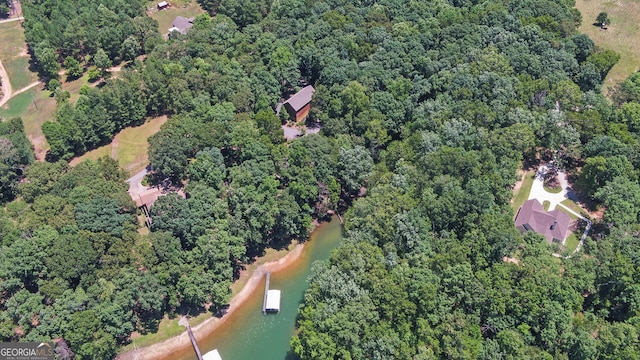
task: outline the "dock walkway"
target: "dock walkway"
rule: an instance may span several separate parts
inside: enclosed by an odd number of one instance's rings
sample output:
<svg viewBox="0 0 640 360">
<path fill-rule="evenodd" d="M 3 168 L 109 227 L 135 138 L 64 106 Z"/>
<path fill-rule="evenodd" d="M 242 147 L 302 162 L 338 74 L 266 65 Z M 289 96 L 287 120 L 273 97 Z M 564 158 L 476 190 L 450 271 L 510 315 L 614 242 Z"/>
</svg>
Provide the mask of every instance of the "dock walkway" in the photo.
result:
<svg viewBox="0 0 640 360">
<path fill-rule="evenodd" d="M 266 277 L 265 289 L 264 294 L 263 302 L 263 306 L 262 310 L 264 314 L 266 314 L 266 310 L 268 294 L 270 283 L 270 278 L 271 272 L 267 272 Z"/>
</svg>

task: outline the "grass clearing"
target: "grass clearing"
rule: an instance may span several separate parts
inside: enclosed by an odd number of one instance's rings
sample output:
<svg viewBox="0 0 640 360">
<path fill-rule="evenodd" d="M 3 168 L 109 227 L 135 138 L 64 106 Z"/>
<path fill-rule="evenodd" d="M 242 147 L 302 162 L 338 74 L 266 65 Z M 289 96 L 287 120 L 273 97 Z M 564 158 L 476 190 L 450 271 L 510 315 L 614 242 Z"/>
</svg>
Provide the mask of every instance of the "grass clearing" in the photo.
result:
<svg viewBox="0 0 640 360">
<path fill-rule="evenodd" d="M 550 201 L 546 200 L 545 200 L 542 205 L 543 205 L 543 209 L 546 211 L 549 211 L 550 203 Z"/>
<path fill-rule="evenodd" d="M 543 187 L 546 192 L 554 194 L 559 193 L 563 190 L 562 189 L 561 187 L 555 187 L 557 188 L 552 187 L 544 186 Z"/>
<path fill-rule="evenodd" d="M 566 199 L 561 202 L 561 204 L 585 217 L 583 218 L 589 219 L 591 218 L 587 212 L 583 209 L 576 203 L 570 199 Z M 571 214 L 573 213 L 565 212 L 573 219 L 578 219 L 575 215 Z M 562 208 L 558 206 L 558 209 L 562 210 Z"/>
<path fill-rule="evenodd" d="M 143 335 L 136 333 L 132 336 L 133 338 L 131 343 L 120 350 L 120 352 L 125 352 L 134 349 L 134 346 L 142 347 L 151 345 L 181 334 L 185 330 L 184 326 L 178 325 L 179 318 L 169 319 L 166 315 L 160 322 L 157 332 Z"/>
<path fill-rule="evenodd" d="M 609 72 L 603 84 L 603 93 L 609 95 L 608 89 L 627 78 L 632 73 L 639 70 L 640 62 L 640 20 L 640 2 L 636 0 L 576 0 L 575 7 L 581 12 L 583 21 L 579 31 L 588 35 L 598 47 L 615 51 L 621 55 L 620 60 Z M 600 12 L 607 12 L 611 22 L 606 30 L 593 25 L 597 16 Z"/>
<path fill-rule="evenodd" d="M 569 252 L 572 253 L 577 247 L 579 243 L 579 239 L 577 235 L 575 233 L 571 233 L 569 237 L 565 240 L 564 250 Z"/>
<path fill-rule="evenodd" d="M 6 62 L 3 61 L 3 64 L 6 70 L 9 75 L 10 81 L 14 92 L 26 87 L 32 83 L 38 81 L 37 75 L 29 70 L 29 62 L 30 58 L 27 56 L 18 56 Z"/>
<path fill-rule="evenodd" d="M 532 171 L 527 171 L 522 175 L 523 179 L 522 184 L 515 195 L 512 201 L 512 207 L 515 213 L 519 209 L 528 198 L 530 193 L 533 182 L 536 174 Z"/>
<path fill-rule="evenodd" d="M 19 117 L 26 113 L 29 107 L 33 106 L 32 103 L 32 99 L 35 95 L 35 90 L 29 90 L 14 97 L 5 104 L 0 110 L 0 116 L 7 119 L 15 117 Z"/>
<path fill-rule="evenodd" d="M 14 92 L 38 80 L 37 75 L 29 70 L 29 62 L 30 58 L 26 50 L 26 42 L 21 22 L 16 21 L 0 24 L 0 58 L 8 74 Z"/>
<path fill-rule="evenodd" d="M 5 118 L 20 117 L 22 118 L 27 136 L 34 146 L 35 153 L 38 160 L 43 160 L 49 148 L 49 146 L 42 132 L 41 127 L 44 122 L 53 119 L 57 106 L 54 98 L 50 97 L 50 92 L 43 90 L 39 87 L 35 87 L 12 98 L 4 107 L 0 108 L 0 116 Z"/>
<path fill-rule="evenodd" d="M 156 7 L 157 1 L 149 2 L 147 8 L 154 8 L 153 12 L 148 15 L 158 21 L 160 34 L 165 35 L 168 31 L 177 15 L 188 18 L 190 17 L 194 17 L 205 12 L 195 0 L 170 0 L 171 7 L 158 11 Z"/>
<path fill-rule="evenodd" d="M 93 150 L 71 160 L 70 164 L 73 166 L 86 159 L 90 159 L 95 160 L 103 156 L 110 156 L 117 161 L 122 168 L 133 174 L 143 169 L 148 163 L 148 156 L 147 151 L 149 145 L 147 139 L 160 130 L 161 125 L 167 121 L 167 116 L 161 116 L 147 120 L 143 125 L 135 127 L 129 127 L 122 130 L 116 135 L 111 143 Z"/>
</svg>

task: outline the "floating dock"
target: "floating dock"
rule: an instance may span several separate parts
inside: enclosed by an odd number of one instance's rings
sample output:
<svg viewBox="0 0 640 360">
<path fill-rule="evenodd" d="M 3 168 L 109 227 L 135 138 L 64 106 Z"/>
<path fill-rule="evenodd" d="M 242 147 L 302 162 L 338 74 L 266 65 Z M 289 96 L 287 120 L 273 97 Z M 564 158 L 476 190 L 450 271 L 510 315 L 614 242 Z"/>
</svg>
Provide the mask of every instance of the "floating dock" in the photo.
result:
<svg viewBox="0 0 640 360">
<path fill-rule="evenodd" d="M 204 360 L 222 360 L 222 359 L 217 349 L 215 349 L 211 351 L 206 353 L 202 358 Z"/>
<path fill-rule="evenodd" d="M 280 306 L 281 290 L 269 290 L 270 282 L 270 277 L 271 273 L 267 271 L 266 277 L 265 290 L 263 302 L 263 313 L 274 313 L 280 311 Z"/>
</svg>

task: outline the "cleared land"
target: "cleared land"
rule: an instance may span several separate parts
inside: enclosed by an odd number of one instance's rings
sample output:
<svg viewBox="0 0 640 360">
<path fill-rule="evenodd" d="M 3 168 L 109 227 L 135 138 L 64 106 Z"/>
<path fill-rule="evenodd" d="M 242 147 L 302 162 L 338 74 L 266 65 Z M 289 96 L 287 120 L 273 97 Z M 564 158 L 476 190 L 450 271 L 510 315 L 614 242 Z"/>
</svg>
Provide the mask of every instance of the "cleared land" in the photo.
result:
<svg viewBox="0 0 640 360">
<path fill-rule="evenodd" d="M 160 128 L 167 120 L 167 116 L 162 116 L 147 120 L 142 126 L 125 128 L 116 135 L 111 143 L 91 151 L 81 156 L 71 160 L 70 165 L 74 166 L 86 159 L 97 159 L 103 156 L 109 156 L 118 161 L 119 165 L 124 169 L 133 174 L 143 169 L 148 163 L 148 156 L 147 151 L 149 146 L 147 140 L 150 136 L 158 132 Z"/>
<path fill-rule="evenodd" d="M 14 96 L 0 108 L 0 114 L 3 118 L 22 117 L 25 128 L 25 132 L 32 143 L 38 160 L 44 160 L 49 147 L 41 130 L 42 123 L 52 118 L 56 108 L 56 104 L 48 91 L 44 91 L 41 86 L 36 86 L 28 90 L 18 93 L 23 89 L 37 82 L 38 80 L 37 74 L 29 70 L 30 57 L 27 50 L 23 29 L 20 21 L 13 21 L 0 24 L 0 59 L 8 75 Z"/>
<path fill-rule="evenodd" d="M 608 95 L 608 89 L 627 78 L 630 74 L 638 70 L 640 66 L 640 22 L 640 1 L 634 0 L 576 0 L 576 8 L 581 12 L 583 20 L 579 31 L 586 34 L 601 48 L 612 50 L 620 54 L 621 58 L 608 74 L 603 84 L 603 92 Z M 593 25 L 597 16 L 601 12 L 607 12 L 611 21 L 606 31 Z"/>
<path fill-rule="evenodd" d="M 512 207 L 514 210 L 514 219 L 518 209 L 524 204 L 524 202 L 528 199 L 531 189 L 535 175 L 534 171 L 529 170 L 525 172 L 521 175 L 522 179 L 516 185 L 514 189 L 514 196 L 512 202 Z"/>
<path fill-rule="evenodd" d="M 159 31 L 163 36 L 166 35 L 170 27 L 176 16 L 180 16 L 188 18 L 190 17 L 194 17 L 205 12 L 195 0 L 175 0 L 169 1 L 170 7 L 163 10 L 157 10 L 157 5 L 158 1 L 152 1 L 148 3 L 147 7 L 149 9 L 148 15 L 158 21 L 159 25 Z"/>
<path fill-rule="evenodd" d="M 29 70 L 29 56 L 26 50 L 26 44 L 23 29 L 20 21 L 15 21 L 0 24 L 0 58 L 9 76 L 10 82 L 14 91 L 25 87 L 38 80 L 37 75 Z"/>
</svg>

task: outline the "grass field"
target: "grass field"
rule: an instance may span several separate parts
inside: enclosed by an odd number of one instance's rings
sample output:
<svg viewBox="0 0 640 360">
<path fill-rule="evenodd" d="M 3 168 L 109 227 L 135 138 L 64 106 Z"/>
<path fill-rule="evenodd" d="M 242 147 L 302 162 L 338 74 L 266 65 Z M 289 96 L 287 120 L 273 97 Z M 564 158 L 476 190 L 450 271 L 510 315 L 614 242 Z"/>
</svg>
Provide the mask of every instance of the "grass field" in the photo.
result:
<svg viewBox="0 0 640 360">
<path fill-rule="evenodd" d="M 147 139 L 152 135 L 159 131 L 162 124 L 166 122 L 167 118 L 166 115 L 148 120 L 142 125 L 135 127 L 131 127 L 124 129 L 117 134 L 111 143 L 91 151 L 79 157 L 72 159 L 70 163 L 73 166 L 86 159 L 97 159 L 103 156 L 110 156 L 116 160 L 122 168 L 133 174 L 143 169 L 148 163 L 148 154 L 147 156 L 148 144 Z"/>
<path fill-rule="evenodd" d="M 26 52 L 25 39 L 22 27 L 19 21 L 4 23 L 0 24 L 0 58 L 9 76 L 11 85 L 14 91 L 21 89 L 38 80 L 37 75 L 29 70 L 29 57 Z"/>
<path fill-rule="evenodd" d="M 521 207 L 523 203 L 527 200 L 530 193 L 534 178 L 535 175 L 533 171 L 528 171 L 523 174 L 523 181 L 521 186 L 515 195 L 512 202 L 512 207 L 514 210 L 514 214 Z"/>
<path fill-rule="evenodd" d="M 149 2 L 147 8 L 149 9 L 154 8 L 150 15 L 153 18 L 158 21 L 160 34 L 165 35 L 170 27 L 176 16 L 180 16 L 188 18 L 193 17 L 205 12 L 195 0 L 172 0 L 168 2 L 172 5 L 167 9 L 158 11 L 156 8 L 157 1 Z"/>
<path fill-rule="evenodd" d="M 579 239 L 577 235 L 575 233 L 571 233 L 571 235 L 566 239 L 564 247 L 565 250 L 572 253 L 577 247 L 579 243 Z"/>
<path fill-rule="evenodd" d="M 43 160 L 49 148 L 49 146 L 42 132 L 41 127 L 44 122 L 53 119 L 57 105 L 54 98 L 50 97 L 50 92 L 42 90 L 37 87 L 18 95 L 9 101 L 7 112 L 10 112 L 12 116 L 18 116 L 22 117 L 26 134 L 34 146 L 35 155 L 38 160 Z M 4 109 L 0 109 L 0 115 L 4 115 L 3 113 Z"/>
<path fill-rule="evenodd" d="M 620 54 L 621 58 L 608 74 L 603 85 L 603 91 L 606 95 L 609 88 L 624 80 L 632 73 L 638 70 L 640 66 L 640 1 L 634 0 L 576 0 L 575 7 L 581 12 L 583 21 L 579 31 L 588 35 L 600 48 L 612 50 Z M 593 25 L 598 14 L 603 11 L 608 13 L 611 22 L 606 31 Z"/>
<path fill-rule="evenodd" d="M 562 187 L 558 187 L 554 188 L 553 187 L 543 186 L 544 190 L 548 192 L 553 194 L 560 193 L 562 191 Z"/>
<path fill-rule="evenodd" d="M 591 219 L 588 213 L 577 204 L 573 201 L 569 199 L 566 199 L 561 202 L 561 204 L 578 213 L 587 219 Z M 578 219 L 576 216 L 568 212 L 566 212 L 573 220 Z"/>
</svg>

